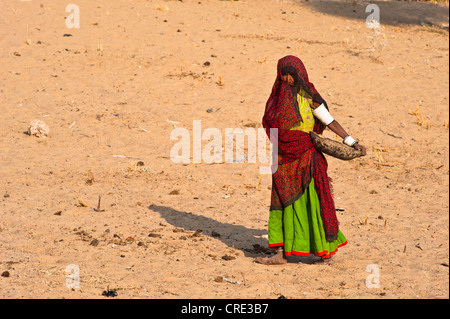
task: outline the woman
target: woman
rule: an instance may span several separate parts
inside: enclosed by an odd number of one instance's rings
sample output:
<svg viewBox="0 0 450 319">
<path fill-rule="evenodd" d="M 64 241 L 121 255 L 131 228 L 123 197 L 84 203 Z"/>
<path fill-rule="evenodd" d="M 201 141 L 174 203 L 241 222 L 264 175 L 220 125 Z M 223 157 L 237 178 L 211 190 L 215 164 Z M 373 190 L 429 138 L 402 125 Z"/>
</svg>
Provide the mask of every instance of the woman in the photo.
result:
<svg viewBox="0 0 450 319">
<path fill-rule="evenodd" d="M 323 154 L 314 148 L 309 132 L 313 131 L 320 134 L 327 127 L 344 139 L 344 143 L 361 151 L 364 156 L 367 150 L 350 136 L 346 132 L 328 111 L 328 105 L 309 80 L 305 67 L 299 57 L 287 56 L 278 61 L 277 78 L 267 102 L 262 124 L 270 138 L 270 128 L 278 128 L 278 167 L 273 176 L 269 222 L 269 247 L 278 249 L 277 254 L 269 258 L 257 258 L 255 262 L 271 265 L 287 263 L 287 256 L 295 255 L 308 256 L 312 253 L 326 261 L 341 247 L 347 243 L 346 238 L 339 229 L 335 208 L 331 192 L 331 181 L 327 174 L 327 163 Z"/>
</svg>

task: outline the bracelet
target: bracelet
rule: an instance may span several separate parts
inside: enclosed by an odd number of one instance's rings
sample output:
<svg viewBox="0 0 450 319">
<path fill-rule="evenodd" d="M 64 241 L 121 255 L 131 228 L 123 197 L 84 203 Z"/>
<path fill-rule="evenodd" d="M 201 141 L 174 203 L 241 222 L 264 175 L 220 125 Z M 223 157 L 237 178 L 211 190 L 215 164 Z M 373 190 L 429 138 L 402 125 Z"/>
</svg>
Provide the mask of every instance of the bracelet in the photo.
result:
<svg viewBox="0 0 450 319">
<path fill-rule="evenodd" d="M 358 142 L 354 139 L 354 138 L 349 135 L 348 135 L 344 138 L 343 143 L 351 147 Z"/>
</svg>

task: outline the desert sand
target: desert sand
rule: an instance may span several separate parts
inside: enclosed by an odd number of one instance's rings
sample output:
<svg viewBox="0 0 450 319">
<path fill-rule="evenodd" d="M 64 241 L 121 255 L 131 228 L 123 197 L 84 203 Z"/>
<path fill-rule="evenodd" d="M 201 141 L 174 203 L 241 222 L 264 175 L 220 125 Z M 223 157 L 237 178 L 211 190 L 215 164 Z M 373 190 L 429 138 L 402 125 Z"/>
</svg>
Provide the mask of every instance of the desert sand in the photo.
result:
<svg viewBox="0 0 450 319">
<path fill-rule="evenodd" d="M 372 30 L 365 25 L 367 1 L 243 1 L 195 0 L 172 1 L 136 0 L 96 1 L 0 1 L 0 274 L 0 298 L 104 298 L 102 291 L 116 288 L 117 298 L 186 299 L 366 298 L 370 299 L 449 298 L 449 63 L 448 4 L 395 1 L 374 1 L 380 8 L 380 28 Z M 327 156 L 340 226 L 349 243 L 335 254 L 333 265 L 315 264 L 313 258 L 293 258 L 284 266 L 257 265 L 253 259 L 267 254 L 267 223 L 270 201 L 271 175 L 259 174 L 260 162 L 243 161 L 219 163 L 193 163 L 174 163 L 169 155 L 176 141 L 169 138 L 174 128 L 183 128 L 192 133 L 194 120 L 201 120 L 202 129 L 260 128 L 264 108 L 276 76 L 277 60 L 288 54 L 299 56 L 305 64 L 311 81 L 326 100 L 335 119 L 369 150 L 365 157 L 346 162 Z M 71 2 L 79 6 L 80 28 L 68 28 L 66 6 Z M 27 134 L 32 120 L 43 120 L 50 130 L 47 137 Z M 327 129 L 323 136 L 339 140 Z M 378 275 L 379 285 L 371 279 Z"/>
</svg>

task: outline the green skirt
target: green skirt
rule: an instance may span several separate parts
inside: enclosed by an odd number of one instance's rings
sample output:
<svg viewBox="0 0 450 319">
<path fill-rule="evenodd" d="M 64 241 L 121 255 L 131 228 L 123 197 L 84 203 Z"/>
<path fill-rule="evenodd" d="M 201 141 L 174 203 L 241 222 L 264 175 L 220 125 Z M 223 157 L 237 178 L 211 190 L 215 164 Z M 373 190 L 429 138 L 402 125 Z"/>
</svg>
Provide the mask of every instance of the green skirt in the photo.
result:
<svg viewBox="0 0 450 319">
<path fill-rule="evenodd" d="M 284 246 L 284 251 L 287 256 L 293 255 L 308 256 L 311 254 L 325 258 L 329 258 L 336 253 L 339 248 L 347 244 L 346 238 L 339 229 L 337 240 L 331 241 L 326 240 L 320 212 L 320 202 L 314 187 L 314 180 L 312 179 L 304 194 L 296 201 L 291 205 L 282 210 L 270 210 L 268 227 L 269 247 L 274 248 Z"/>
</svg>

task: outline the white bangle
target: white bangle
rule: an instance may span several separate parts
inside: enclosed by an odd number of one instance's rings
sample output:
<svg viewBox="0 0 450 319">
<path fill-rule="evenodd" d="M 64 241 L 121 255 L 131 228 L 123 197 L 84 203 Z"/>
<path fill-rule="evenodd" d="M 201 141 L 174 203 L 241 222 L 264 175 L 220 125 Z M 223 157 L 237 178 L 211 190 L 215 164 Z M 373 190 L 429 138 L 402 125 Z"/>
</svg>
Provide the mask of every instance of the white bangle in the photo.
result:
<svg viewBox="0 0 450 319">
<path fill-rule="evenodd" d="M 351 147 L 358 142 L 355 139 L 349 135 L 344 138 L 343 143 Z"/>
<path fill-rule="evenodd" d="M 327 126 L 334 121 L 334 119 L 328 111 L 323 103 L 320 106 L 315 109 L 312 110 L 313 115 L 318 119 L 325 125 Z"/>
</svg>

